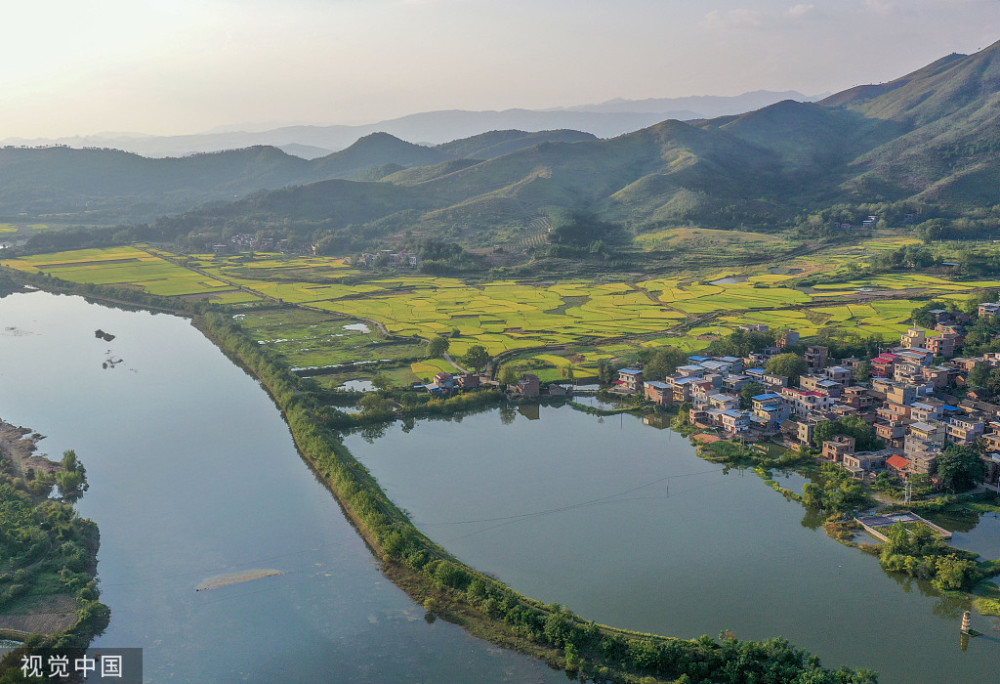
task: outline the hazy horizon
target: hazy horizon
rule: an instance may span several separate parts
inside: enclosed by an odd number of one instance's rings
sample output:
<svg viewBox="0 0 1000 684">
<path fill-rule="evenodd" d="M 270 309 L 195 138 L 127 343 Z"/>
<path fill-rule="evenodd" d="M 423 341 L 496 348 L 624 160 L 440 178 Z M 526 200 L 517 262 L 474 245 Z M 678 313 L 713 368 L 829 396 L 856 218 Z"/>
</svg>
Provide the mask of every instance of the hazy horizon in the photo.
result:
<svg viewBox="0 0 1000 684">
<path fill-rule="evenodd" d="M 464 0 L 288 0 L 277 4 L 253 0 L 97 0 L 86 5 L 50 0 L 10 9 L 9 25 L 18 27 L 2 43 L 0 139 L 58 138 L 116 132 L 146 135 L 187 135 L 273 122 L 275 126 L 367 124 L 427 111 L 462 110 L 550 109 L 600 103 L 615 99 L 673 98 L 706 95 L 730 96 L 759 90 L 796 91 L 810 95 L 890 80 L 953 52 L 972 53 L 997 41 L 998 0 L 846 0 L 836 3 L 765 0 L 682 3 L 675 0 L 625 0 L 611 8 L 554 0 L 541 6 L 519 0 L 501 6 Z"/>
</svg>

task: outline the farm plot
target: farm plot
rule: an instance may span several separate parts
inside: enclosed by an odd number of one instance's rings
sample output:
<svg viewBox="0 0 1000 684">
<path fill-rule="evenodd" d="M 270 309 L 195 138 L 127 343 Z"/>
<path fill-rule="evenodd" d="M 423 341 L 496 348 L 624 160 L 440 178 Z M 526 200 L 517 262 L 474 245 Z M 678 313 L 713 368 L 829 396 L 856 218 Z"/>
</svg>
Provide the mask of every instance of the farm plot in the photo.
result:
<svg viewBox="0 0 1000 684">
<path fill-rule="evenodd" d="M 260 345 L 268 347 L 280 355 L 293 367 L 305 368 L 378 361 L 405 361 L 422 356 L 427 352 L 420 343 L 388 341 L 359 321 L 296 308 L 285 308 L 275 310 L 251 311 L 233 316 Z"/>
<path fill-rule="evenodd" d="M 43 272 L 72 282 L 114 285 L 140 288 L 151 294 L 165 296 L 178 296 L 220 293 L 234 290 L 231 285 L 184 268 L 141 250 L 127 247 L 96 249 L 38 255 L 7 261 L 3 264 L 16 269 L 32 272 Z"/>
</svg>

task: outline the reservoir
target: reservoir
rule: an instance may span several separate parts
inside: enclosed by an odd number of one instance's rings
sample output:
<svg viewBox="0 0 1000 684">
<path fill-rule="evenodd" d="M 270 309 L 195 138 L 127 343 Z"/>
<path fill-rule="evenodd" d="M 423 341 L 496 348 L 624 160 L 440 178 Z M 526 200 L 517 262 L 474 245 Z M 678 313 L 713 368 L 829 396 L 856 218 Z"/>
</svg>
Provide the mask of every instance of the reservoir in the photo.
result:
<svg viewBox="0 0 1000 684">
<path fill-rule="evenodd" d="M 58 459 L 65 449 L 75 449 L 86 468 L 91 488 L 78 505 L 82 514 L 97 521 L 101 532 L 98 574 L 104 602 L 113 610 L 109 630 L 94 643 L 100 647 L 143 647 L 146 682 L 240 682 L 559 682 L 566 676 L 533 659 L 492 646 L 441 620 L 428 623 L 424 610 L 382 576 L 371 555 L 330 494 L 299 458 L 285 423 L 262 388 L 182 318 L 101 307 L 78 297 L 35 292 L 0 298 L 0 418 L 47 434 L 39 449 Z M 228 583 L 253 569 L 279 573 L 244 582 Z M 116 336 L 110 343 L 94 337 L 96 328 Z"/>
<path fill-rule="evenodd" d="M 728 631 L 743 639 L 767 639 L 780 635 L 820 656 L 825 667 L 849 666 L 876 668 L 883 684 L 995 683 L 1000 647 L 1000 621 L 973 614 L 973 627 L 985 634 L 960 650 L 960 622 L 968 602 L 942 597 L 925 584 L 883 572 L 876 558 L 827 537 L 817 516 L 770 488 L 752 471 L 729 470 L 699 458 L 686 438 L 667 430 L 653 429 L 631 414 L 598 418 L 572 408 L 496 409 L 455 420 L 420 421 L 406 434 L 397 423 L 371 443 L 354 434 L 345 443 L 376 477 L 393 500 L 410 513 L 416 525 L 464 561 L 503 580 L 522 593 L 548 603 L 560 603 L 587 618 L 622 628 L 693 638 Z M 983 536 L 970 529 L 963 537 L 984 552 L 997 547 L 979 538 L 996 534 L 995 519 L 988 515 Z M 800 491 L 802 477 L 775 475 L 781 485 Z"/>
</svg>

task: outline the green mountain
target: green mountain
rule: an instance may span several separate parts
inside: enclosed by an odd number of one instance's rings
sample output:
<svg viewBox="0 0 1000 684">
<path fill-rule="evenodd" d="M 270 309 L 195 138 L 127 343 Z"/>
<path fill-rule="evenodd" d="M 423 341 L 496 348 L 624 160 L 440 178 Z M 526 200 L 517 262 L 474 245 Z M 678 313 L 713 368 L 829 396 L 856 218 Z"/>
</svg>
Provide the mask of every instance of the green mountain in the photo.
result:
<svg viewBox="0 0 1000 684">
<path fill-rule="evenodd" d="M 165 214 L 183 212 L 209 201 L 231 201 L 255 192 L 333 179 L 375 180 L 406 168 L 427 166 L 463 157 L 487 159 L 548 140 L 594 139 L 590 134 L 565 131 L 530 133 L 503 130 L 433 147 L 412 144 L 381 132 L 363 137 L 345 150 L 309 161 L 287 154 L 274 147 L 263 146 L 175 158 L 147 158 L 134 154 L 110 149 L 73 149 L 66 147 L 32 148 L 0 147 L 0 216 L 68 214 L 70 220 L 85 223 L 103 223 L 147 221 Z"/>
<path fill-rule="evenodd" d="M 145 198 L 155 191 L 160 199 L 223 198 L 270 186 L 283 189 L 205 208 L 171 223 L 173 230 L 206 225 L 233 231 L 266 229 L 315 241 L 327 233 L 340 244 L 410 236 L 436 237 L 479 247 L 532 242 L 552 218 L 581 212 L 636 233 L 660 227 L 695 223 L 709 227 L 770 229 L 792 225 L 799 217 L 838 205 L 919 206 L 954 215 L 1000 204 L 1000 42 L 972 56 L 951 55 L 890 83 L 854 88 L 816 103 L 780 102 L 746 114 L 687 122 L 670 120 L 605 141 L 567 130 L 533 134 L 499 130 L 434 147 L 415 145 L 386 134 L 371 134 L 346 150 L 309 162 L 294 159 L 270 147 L 171 160 L 150 160 L 96 150 L 108 172 L 85 174 L 82 162 L 70 172 L 48 174 L 43 163 L 11 165 L 6 156 L 70 156 L 74 151 L 0 150 L 0 179 L 27 170 L 19 185 L 0 182 L 0 206 L 7 206 L 10 194 L 50 202 L 58 187 L 73 201 L 102 202 L 102 188 L 112 188 L 118 198 Z"/>
<path fill-rule="evenodd" d="M 391 153 L 366 155 L 365 159 L 404 159 L 409 168 L 385 167 L 367 183 L 328 184 L 282 190 L 289 213 L 269 213 L 264 223 L 259 208 L 249 201 L 198 213 L 202 221 L 216 211 L 234 231 L 244 217 L 258 226 L 294 222 L 299 202 L 319 209 L 302 228 L 351 226 L 355 236 L 388 238 L 403 233 L 448 238 L 476 247 L 515 242 L 536 232 L 542 218 L 583 211 L 636 233 L 658 227 L 691 223 L 724 228 L 753 227 L 761 230 L 789 224 L 795 217 L 842 203 L 869 204 L 892 202 L 934 203 L 955 210 L 1000 204 L 1000 43 L 972 56 L 952 55 L 890 83 L 851 89 L 816 103 L 782 102 L 745 114 L 691 122 L 668 121 L 608 140 L 580 139 L 580 134 L 552 132 L 544 142 L 528 145 L 538 138 L 514 132 L 491 133 L 431 148 L 419 148 L 387 136 L 358 141 L 391 149 Z M 364 164 L 333 166 L 353 151 L 346 150 L 323 161 L 343 175 Z M 325 213 L 315 196 L 325 194 L 331 210 Z M 506 151 L 505 144 L 516 150 L 492 158 L 492 152 Z M 377 192 L 384 204 L 368 201 Z M 350 213 L 334 208 L 351 205 Z"/>
</svg>

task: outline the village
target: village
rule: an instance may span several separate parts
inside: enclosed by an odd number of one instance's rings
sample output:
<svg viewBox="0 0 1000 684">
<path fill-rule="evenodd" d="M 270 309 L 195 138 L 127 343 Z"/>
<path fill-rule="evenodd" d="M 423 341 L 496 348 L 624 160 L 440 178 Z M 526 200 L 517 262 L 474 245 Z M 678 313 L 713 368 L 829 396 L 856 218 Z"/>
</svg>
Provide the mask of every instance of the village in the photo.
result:
<svg viewBox="0 0 1000 684">
<path fill-rule="evenodd" d="M 656 405 L 689 407 L 689 420 L 695 427 L 716 432 L 720 437 L 743 442 L 774 441 L 793 449 L 803 447 L 820 449 L 823 460 L 840 465 L 856 479 L 871 481 L 881 472 L 905 482 L 915 475 L 927 476 L 937 485 L 937 461 L 949 444 L 978 448 L 987 473 L 983 485 L 997 492 L 1000 471 L 1000 406 L 984 400 L 982 393 L 968 386 L 969 374 L 977 367 L 1000 368 L 1000 354 L 989 353 L 976 357 L 955 357 L 963 342 L 964 324 L 970 317 L 951 310 L 937 309 L 931 311 L 937 321 L 933 336 L 921 327 L 912 327 L 900 337 L 900 343 L 870 359 L 831 359 L 825 346 L 808 346 L 802 356 L 806 372 L 796 379 L 766 371 L 767 362 L 799 342 L 799 333 L 789 330 L 776 335 L 776 344 L 744 358 L 694 355 L 663 380 L 645 380 L 642 368 L 625 368 L 618 370 L 617 392 L 640 395 Z M 817 425 L 847 418 L 859 419 L 872 426 L 883 447 L 877 450 L 861 450 L 853 436 L 835 435 L 830 439 L 817 440 Z M 1000 303 L 980 303 L 978 316 L 996 318 L 1000 313 Z M 745 327 L 752 332 L 767 332 L 766 324 Z M 748 396 L 744 389 L 752 385 L 762 390 Z M 963 387 L 962 398 L 950 392 Z"/>
</svg>

